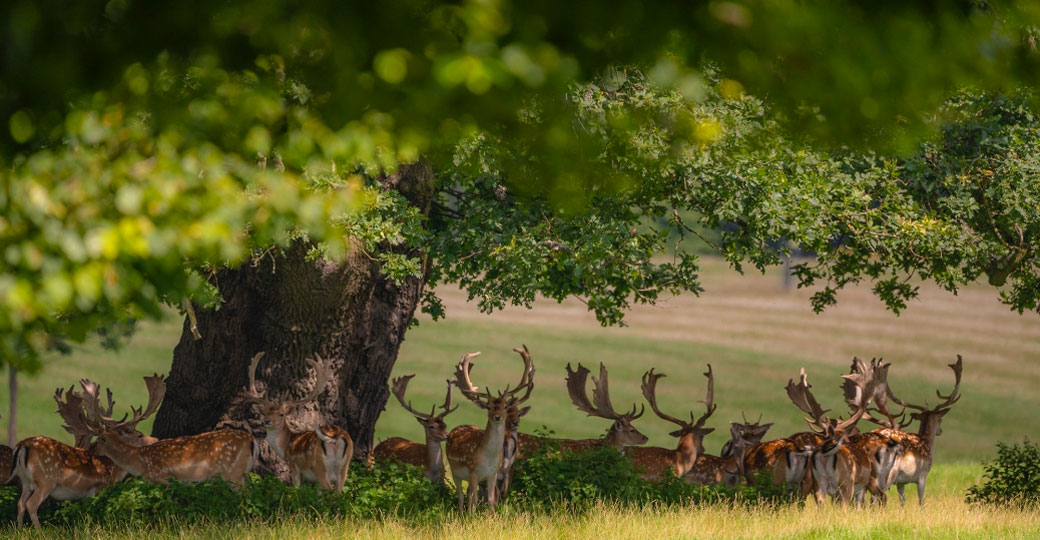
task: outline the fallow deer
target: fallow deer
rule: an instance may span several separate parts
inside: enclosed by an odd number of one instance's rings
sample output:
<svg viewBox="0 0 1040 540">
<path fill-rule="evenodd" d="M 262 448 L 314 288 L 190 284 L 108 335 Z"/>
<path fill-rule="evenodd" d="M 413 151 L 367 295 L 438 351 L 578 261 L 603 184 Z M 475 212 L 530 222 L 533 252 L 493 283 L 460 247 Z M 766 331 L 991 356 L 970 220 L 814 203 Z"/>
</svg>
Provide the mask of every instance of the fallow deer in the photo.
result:
<svg viewBox="0 0 1040 540">
<path fill-rule="evenodd" d="M 918 420 L 920 424 L 918 434 L 904 432 L 905 426 L 892 422 L 889 427 L 880 429 L 876 431 L 898 442 L 904 449 L 904 454 L 893 469 L 894 474 L 889 480 L 896 485 L 900 498 L 901 504 L 905 504 L 905 484 L 916 484 L 920 506 L 924 505 L 926 480 L 932 466 L 936 437 L 942 434 L 941 421 L 952 405 L 960 399 L 959 387 L 962 373 L 962 357 L 958 354 L 957 362 L 948 366 L 954 371 L 955 383 L 953 390 L 947 395 L 942 395 L 937 389 L 936 394 L 942 402 L 934 407 L 915 405 L 897 398 L 886 384 L 887 397 L 902 407 L 918 411 L 911 414 L 911 420 Z"/>
<path fill-rule="evenodd" d="M 459 390 L 468 400 L 487 411 L 487 423 L 485 429 L 481 430 L 475 426 L 458 426 L 448 434 L 446 453 L 457 491 L 459 512 L 463 512 L 463 500 L 462 481 L 468 482 L 468 510 L 473 511 L 476 506 L 480 482 L 487 484 L 487 502 L 493 511 L 497 502 L 495 485 L 502 461 L 505 436 L 505 421 L 509 407 L 518 405 L 530 397 L 531 382 L 511 390 L 507 387 L 505 391 L 494 396 L 489 388 L 483 393 L 470 381 L 471 359 L 481 354 L 477 352 L 464 355 L 456 367 L 456 379 Z M 520 397 L 521 392 L 527 393 Z"/>
<path fill-rule="evenodd" d="M 708 370 L 704 375 L 708 378 L 708 386 L 706 398 L 700 402 L 706 405 L 706 413 L 698 419 L 691 410 L 689 422 L 667 415 L 660 410 L 656 397 L 656 384 L 665 374 L 655 374 L 653 369 L 643 374 L 642 393 L 654 412 L 658 417 L 681 427 L 669 435 L 679 438 L 678 447 L 673 450 L 657 447 L 634 447 L 627 451 L 632 461 L 638 468 L 643 470 L 642 476 L 649 480 L 662 480 L 669 470 L 677 477 L 682 478 L 692 469 L 703 448 L 703 437 L 712 432 L 715 428 L 704 428 L 704 423 L 714 412 L 716 407 L 713 401 L 713 372 L 709 363 Z"/>
<path fill-rule="evenodd" d="M 789 397 L 796 406 L 812 418 L 805 418 L 810 428 L 822 437 L 822 443 L 814 449 L 811 460 L 813 480 L 816 484 L 816 501 L 822 503 L 827 495 L 835 496 L 844 504 L 854 501 L 857 506 L 861 505 L 871 478 L 872 465 L 869 456 L 860 449 L 845 444 L 847 436 L 853 433 L 856 424 L 866 411 L 867 399 L 873 392 L 873 383 L 861 375 L 843 375 L 842 377 L 856 384 L 863 399 L 859 401 L 857 410 L 846 420 L 826 418 L 827 410 L 822 409 L 810 390 L 804 367 L 800 373 L 800 381 L 797 385 L 790 379 L 786 388 Z"/>
<path fill-rule="evenodd" d="M 399 437 L 389 438 L 379 443 L 373 451 L 373 458 L 378 461 L 388 461 L 393 460 L 410 465 L 424 467 L 426 476 L 435 486 L 444 483 L 444 462 L 442 444 L 447 438 L 447 429 L 444 418 L 459 407 L 451 405 L 451 398 L 454 381 L 447 379 L 447 393 L 440 413 L 437 413 L 437 405 L 433 406 L 428 414 L 412 408 L 411 402 L 405 400 L 407 385 L 415 375 L 412 374 L 395 378 L 392 382 L 392 392 L 403 408 L 413 415 L 423 428 L 425 433 L 425 445 Z"/>
<path fill-rule="evenodd" d="M 17 525 L 21 527 L 26 510 L 35 528 L 40 526 L 37 512 L 40 505 L 49 497 L 59 500 L 77 500 L 93 496 L 101 489 L 123 479 L 127 472 L 107 458 L 86 450 L 94 431 L 88 427 L 86 400 L 96 400 L 98 388 L 94 382 L 82 380 L 83 393 L 75 392 L 73 386 L 65 393 L 61 388 L 56 390 L 54 398 L 58 406 L 58 412 L 64 421 L 64 428 L 76 438 L 74 447 L 46 437 L 32 437 L 19 441 L 14 450 L 14 469 L 11 477 L 17 477 L 21 485 L 21 493 L 18 503 Z M 150 398 L 143 414 L 140 409 L 133 409 L 136 421 L 126 422 L 118 427 L 131 444 L 146 445 L 157 440 L 139 433 L 135 428 L 138 422 L 156 409 L 165 391 L 163 376 L 144 377 Z M 107 391 L 108 407 L 104 414 L 110 417 L 114 406 L 111 391 Z"/>
<path fill-rule="evenodd" d="M 864 396 L 859 393 L 859 387 L 851 381 L 845 379 L 843 386 L 846 401 L 853 412 L 858 408 L 861 400 L 867 399 L 868 408 L 861 418 L 888 427 L 898 429 L 902 416 L 898 419 L 887 408 L 887 374 L 890 364 L 883 363 L 881 359 L 874 358 L 869 363 L 854 356 L 849 375 L 857 375 L 872 380 L 874 389 L 872 395 Z M 870 457 L 872 470 L 868 489 L 874 501 L 884 504 L 887 500 L 887 491 L 891 481 L 893 467 L 898 464 L 905 450 L 900 444 L 890 437 L 876 431 L 851 435 L 847 441 L 849 446 Z M 884 415 L 884 419 L 873 416 L 869 407 L 872 402 L 876 411 Z"/>
<path fill-rule="evenodd" d="M 495 499 L 501 502 L 508 494 L 513 472 L 513 467 L 520 453 L 520 438 L 519 425 L 520 419 L 530 411 L 530 407 L 519 407 L 520 400 L 507 407 L 507 411 L 502 461 L 497 479 L 495 483 L 498 491 Z M 529 351 L 525 344 L 520 348 L 513 349 L 520 355 L 524 363 L 524 371 L 518 387 L 528 386 L 528 392 L 533 389 L 534 365 Z"/>
<path fill-rule="evenodd" d="M 753 424 L 748 422 L 745 417 L 743 423 L 732 422 L 730 427 L 731 439 L 724 444 L 719 456 L 704 454 L 699 455 L 693 467 L 684 477 L 687 482 L 701 485 L 718 484 L 733 486 L 738 483 L 743 474 L 744 464 L 744 456 L 748 448 L 760 443 L 765 434 L 773 424 L 759 425 L 757 421 Z"/>
<path fill-rule="evenodd" d="M 171 479 L 186 482 L 202 481 L 216 477 L 243 487 L 245 474 L 249 472 L 257 457 L 258 447 L 252 435 L 241 430 L 225 429 L 194 435 L 161 440 L 146 446 L 137 446 L 138 439 L 123 434 L 125 428 L 138 423 L 152 414 L 157 408 L 162 397 L 161 393 L 156 397 L 151 397 L 147 408 L 143 411 L 135 409 L 130 420 L 115 420 L 102 410 L 96 395 L 88 397 L 85 402 L 88 413 L 84 421 L 86 430 L 97 438 L 91 448 L 94 454 L 110 459 L 115 465 L 132 475 L 140 476 L 147 481 L 164 483 Z"/>
<path fill-rule="evenodd" d="M 615 413 L 609 394 L 608 369 L 601 363 L 599 377 L 592 377 L 593 383 L 592 401 L 590 401 L 587 392 L 587 382 L 590 371 L 579 363 L 576 371 L 567 365 L 566 385 L 572 402 L 578 409 L 589 416 L 612 420 L 613 423 L 605 435 L 597 439 L 553 439 L 563 452 L 579 452 L 599 447 L 613 448 L 625 454 L 627 447 L 645 444 L 649 439 L 632 425 L 632 421 L 641 417 L 645 410 L 641 406 L 637 414 L 635 403 L 632 410 L 624 414 Z M 534 437 L 520 434 L 521 458 L 538 446 L 538 442 Z"/>
<path fill-rule="evenodd" d="M 277 455 L 287 463 L 292 484 L 297 487 L 302 480 L 315 483 L 325 490 L 341 491 L 343 487 L 353 453 L 353 442 L 348 432 L 339 426 L 327 425 L 300 432 L 290 430 L 286 417 L 297 408 L 315 401 L 324 390 L 330 374 L 327 364 L 308 358 L 307 363 L 315 370 L 316 380 L 310 392 L 304 398 L 293 400 L 275 400 L 268 398 L 266 391 L 259 391 L 256 380 L 256 368 L 264 355 L 262 351 L 253 357 L 248 372 L 249 384 L 245 397 L 259 405 L 263 414 L 266 439 Z"/>
</svg>

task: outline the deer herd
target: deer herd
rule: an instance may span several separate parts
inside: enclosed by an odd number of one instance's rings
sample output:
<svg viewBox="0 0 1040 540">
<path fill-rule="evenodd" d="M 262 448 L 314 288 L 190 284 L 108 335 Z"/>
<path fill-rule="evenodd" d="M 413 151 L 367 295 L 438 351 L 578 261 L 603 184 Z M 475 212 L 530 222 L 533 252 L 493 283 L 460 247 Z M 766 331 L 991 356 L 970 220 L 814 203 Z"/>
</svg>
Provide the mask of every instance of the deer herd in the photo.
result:
<svg viewBox="0 0 1040 540">
<path fill-rule="evenodd" d="M 605 446 L 625 455 L 647 481 L 660 481 L 673 476 L 689 483 L 734 485 L 763 473 L 776 482 L 822 504 L 828 496 L 844 504 L 863 505 L 866 493 L 883 505 L 889 487 L 894 484 L 904 504 L 906 484 L 916 484 L 920 505 L 924 504 L 926 481 L 942 419 L 959 397 L 962 360 L 950 365 L 955 377 L 953 390 L 934 407 L 915 405 L 896 397 L 887 381 L 890 364 L 856 358 L 841 385 L 848 412 L 842 418 L 819 405 L 804 369 L 785 386 L 788 397 L 805 415 L 809 430 L 762 442 L 772 423 L 731 422 L 729 439 L 717 457 L 704 452 L 704 438 L 715 430 L 706 426 L 715 411 L 713 369 L 708 364 L 702 414 L 691 411 L 689 421 L 663 412 L 657 400 L 658 383 L 667 376 L 652 369 L 643 374 L 641 392 L 654 415 L 676 426 L 674 448 L 644 446 L 649 439 L 632 424 L 646 412 L 641 405 L 619 415 L 610 401 L 607 368 L 601 364 L 598 377 L 592 377 L 591 400 L 588 393 L 589 368 L 566 366 L 566 386 L 571 402 L 583 413 L 613 422 L 603 437 L 591 439 L 548 439 L 519 432 L 520 419 L 529 412 L 536 368 L 527 346 L 515 349 L 524 364 L 518 384 L 499 391 L 481 390 L 471 379 L 477 352 L 464 355 L 447 381 L 445 401 L 426 412 L 414 408 L 405 393 L 415 374 L 394 378 L 390 385 L 393 396 L 424 427 L 423 443 L 396 437 L 384 440 L 373 449 L 368 461 L 395 461 L 423 468 L 427 479 L 437 485 L 445 483 L 445 457 L 457 494 L 459 511 L 472 511 L 482 501 L 492 509 L 508 494 L 514 469 L 546 443 L 568 454 Z M 132 474 L 150 482 L 197 482 L 217 477 L 239 487 L 258 460 L 261 441 L 243 429 L 221 429 L 195 435 L 159 440 L 139 432 L 138 425 L 157 410 L 166 390 L 163 376 L 144 377 L 149 401 L 116 420 L 111 389 L 106 391 L 104 406 L 99 385 L 84 378 L 79 388 L 58 389 L 54 396 L 64 427 L 75 438 L 72 446 L 47 437 L 29 437 L 11 448 L 0 446 L 0 475 L 19 484 L 18 526 L 27 511 L 34 525 L 39 527 L 38 508 L 46 499 L 71 500 L 89 497 Z M 348 431 L 336 425 L 322 425 L 296 432 L 286 420 L 297 409 L 315 401 L 327 385 L 330 369 L 320 358 L 307 361 L 317 378 L 310 392 L 300 400 L 269 397 L 255 379 L 262 352 L 251 359 L 243 400 L 256 405 L 266 434 L 263 439 L 287 465 L 293 486 L 305 480 L 331 492 L 342 490 L 355 449 Z M 460 407 L 451 403 L 456 388 L 466 400 L 487 412 L 485 427 L 462 425 L 449 430 L 444 418 Z M 871 432 L 856 429 L 862 419 L 881 426 Z M 906 431 L 914 420 L 920 422 L 916 433 Z M 890 411 L 889 402 L 902 408 L 897 415 Z"/>
</svg>

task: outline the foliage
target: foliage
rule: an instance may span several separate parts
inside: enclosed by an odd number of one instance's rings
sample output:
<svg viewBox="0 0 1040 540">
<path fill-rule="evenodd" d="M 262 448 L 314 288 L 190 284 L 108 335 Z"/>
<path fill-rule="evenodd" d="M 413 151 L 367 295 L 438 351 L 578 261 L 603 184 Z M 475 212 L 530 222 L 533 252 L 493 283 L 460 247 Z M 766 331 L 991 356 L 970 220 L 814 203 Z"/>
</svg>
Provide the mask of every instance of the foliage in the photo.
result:
<svg viewBox="0 0 1040 540">
<path fill-rule="evenodd" d="M 984 475 L 982 483 L 969 488 L 966 499 L 970 503 L 980 503 L 1004 506 L 1033 506 L 1040 505 L 1040 446 L 1026 439 L 1021 445 L 1017 443 L 1010 445 L 1001 442 L 997 442 L 997 457 L 995 461 L 984 464 Z"/>
<path fill-rule="evenodd" d="M 364 519 L 387 517 L 417 519 L 444 514 L 452 502 L 447 489 L 430 484 L 420 469 L 390 464 L 373 468 L 352 467 L 342 493 L 326 493 L 309 484 L 294 488 L 271 476 L 249 475 L 245 491 L 238 493 L 224 482 L 154 484 L 132 478 L 104 490 L 94 497 L 79 501 L 45 504 L 40 513 L 41 521 L 72 526 L 87 523 L 106 525 L 121 523 L 143 524 L 212 522 L 246 520 L 272 520 L 291 515 L 324 516 L 340 516 Z M 19 488 L 8 487 L 0 491 L 0 520 L 14 520 Z"/>
<path fill-rule="evenodd" d="M 648 504 L 679 505 L 702 504 L 731 501 L 752 504 L 790 502 L 781 486 L 773 486 L 766 477 L 758 479 L 755 484 L 734 487 L 693 485 L 673 476 L 662 482 L 648 482 L 642 479 L 636 466 L 620 452 L 611 448 L 598 448 L 578 453 L 564 453 L 547 440 L 537 453 L 518 463 L 514 475 L 510 505 L 522 508 L 546 510 L 562 507 L 581 510 L 602 503 L 643 505 Z"/>
</svg>

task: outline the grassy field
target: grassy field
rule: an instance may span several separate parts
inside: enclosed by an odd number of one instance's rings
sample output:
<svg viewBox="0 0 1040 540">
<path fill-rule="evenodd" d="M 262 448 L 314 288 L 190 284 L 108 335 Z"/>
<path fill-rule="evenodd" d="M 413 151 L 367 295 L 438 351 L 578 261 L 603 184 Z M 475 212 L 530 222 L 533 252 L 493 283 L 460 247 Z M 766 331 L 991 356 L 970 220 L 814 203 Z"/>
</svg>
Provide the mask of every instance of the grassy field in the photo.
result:
<svg viewBox="0 0 1040 540">
<path fill-rule="evenodd" d="M 408 395 L 418 407 L 443 398 L 444 381 L 463 352 L 482 351 L 473 371 L 474 382 L 496 388 L 517 382 L 521 364 L 512 347 L 528 344 L 537 366 L 533 411 L 523 420 L 526 432 L 544 426 L 563 437 L 591 437 L 603 434 L 610 422 L 584 416 L 569 404 L 563 381 L 565 364 L 581 362 L 593 369 L 601 361 L 609 367 L 613 402 L 619 411 L 639 401 L 640 375 L 652 366 L 669 375 L 658 384 L 661 407 L 675 416 L 702 409 L 705 362 L 714 365 L 718 409 L 708 424 L 718 430 L 706 440 L 708 451 L 717 451 L 725 439 L 729 422 L 745 415 L 776 423 L 769 435 L 780 436 L 805 428 L 801 413 L 787 401 L 783 386 L 804 366 L 823 406 L 843 410 L 838 384 L 852 357 L 882 356 L 893 363 L 889 381 L 899 396 L 914 402 L 935 401 L 935 390 L 949 391 L 953 378 L 947 364 L 964 355 L 963 398 L 946 418 L 937 451 L 938 467 L 929 482 L 929 505 L 926 510 L 890 508 L 881 513 L 851 514 L 832 508 L 774 512 L 715 508 L 691 511 L 667 510 L 654 514 L 607 508 L 580 518 L 514 515 L 417 526 L 402 523 L 286 522 L 273 529 L 259 527 L 228 531 L 216 527 L 168 532 L 171 537 L 322 538 L 337 536 L 404 538 L 500 538 L 593 538 L 608 530 L 617 538 L 785 538 L 796 537 L 1035 538 L 1040 530 L 1037 514 L 970 509 L 962 501 L 964 490 L 980 477 L 979 461 L 993 454 L 996 440 L 1012 441 L 1040 436 L 1040 318 L 1008 312 L 991 288 L 969 288 L 955 296 L 928 286 L 899 318 L 889 312 L 864 287 L 843 292 L 836 307 L 820 315 L 812 314 L 805 291 L 782 291 L 779 275 L 736 275 L 718 261 L 705 261 L 705 295 L 670 298 L 656 307 L 636 306 L 624 328 L 601 328 L 579 302 L 541 302 L 532 310 L 515 308 L 489 316 L 478 313 L 458 290 L 442 289 L 449 319 L 435 323 L 425 320 L 408 334 L 394 374 L 417 373 Z M 115 388 L 118 409 L 144 401 L 143 375 L 167 370 L 182 324 L 172 316 L 167 322 L 143 325 L 131 344 L 117 352 L 81 347 L 70 357 L 48 358 L 42 374 L 22 378 L 20 436 L 41 434 L 69 439 L 61 430 L 51 397 L 55 388 L 87 375 Z M 418 424 L 392 401 L 378 423 L 378 436 L 422 437 Z M 635 423 L 657 445 L 672 446 L 671 425 L 649 414 Z M 484 423 L 480 409 L 464 403 L 448 423 Z M 83 537 L 136 537 L 140 531 L 82 531 Z"/>
</svg>

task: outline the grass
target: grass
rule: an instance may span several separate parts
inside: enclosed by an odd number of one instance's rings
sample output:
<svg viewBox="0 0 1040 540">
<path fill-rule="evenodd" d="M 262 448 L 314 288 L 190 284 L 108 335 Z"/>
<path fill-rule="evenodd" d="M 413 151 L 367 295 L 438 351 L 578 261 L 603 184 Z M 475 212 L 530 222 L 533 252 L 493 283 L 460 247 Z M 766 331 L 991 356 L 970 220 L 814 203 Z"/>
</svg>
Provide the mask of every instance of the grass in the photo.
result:
<svg viewBox="0 0 1040 540">
<path fill-rule="evenodd" d="M 461 353 L 482 350 L 473 372 L 474 382 L 496 388 L 517 382 L 521 364 L 512 348 L 527 343 L 538 366 L 532 411 L 523 421 L 527 432 L 544 425 L 562 437 L 596 437 L 608 429 L 609 421 L 586 417 L 570 405 L 563 382 L 565 364 L 580 362 L 594 369 L 600 361 L 609 366 L 611 395 L 617 410 L 640 401 L 640 375 L 652 366 L 669 375 L 659 383 L 661 408 L 676 416 L 703 411 L 704 363 L 714 365 L 716 413 L 707 423 L 718 431 L 706 439 L 707 450 L 716 452 L 725 439 L 729 422 L 746 416 L 776 423 L 769 435 L 778 437 L 804 428 L 801 414 L 787 400 L 782 387 L 804 366 L 823 406 L 843 410 L 838 383 L 852 356 L 882 356 L 893 363 L 889 381 L 900 396 L 914 402 L 935 401 L 934 390 L 949 391 L 953 373 L 945 366 L 964 354 L 963 398 L 945 419 L 929 484 L 929 506 L 923 511 L 893 505 L 881 512 L 849 512 L 830 507 L 778 511 L 728 508 L 666 509 L 654 512 L 606 507 L 583 516 L 511 514 L 415 525 L 393 521 L 372 522 L 288 520 L 272 527 L 245 524 L 228 529 L 219 525 L 183 529 L 174 524 L 152 535 L 161 538 L 376 538 L 602 538 L 608 530 L 611 538 L 1036 538 L 1040 530 L 1037 513 L 971 508 L 963 503 L 963 492 L 981 476 L 979 461 L 993 454 L 996 440 L 1015 441 L 1040 435 L 1040 392 L 1040 324 L 1035 315 L 1016 315 L 1000 305 L 992 288 L 967 288 L 955 296 L 925 285 L 918 300 L 898 317 L 886 311 L 865 287 L 843 292 L 836 307 L 818 316 L 809 309 L 808 291 L 783 292 L 777 274 L 737 276 L 718 261 L 706 260 L 703 274 L 707 292 L 701 297 L 683 296 L 667 300 L 656 307 L 636 306 L 624 328 L 601 328 L 579 302 L 541 302 L 531 311 L 515 307 L 491 316 L 478 313 L 458 290 L 440 289 L 450 318 L 436 323 L 426 320 L 408 333 L 394 374 L 417 373 L 408 394 L 418 408 L 443 399 L 444 383 Z M 53 390 L 87 376 L 114 387 L 118 411 L 145 401 L 141 375 L 167 371 L 182 323 L 172 316 L 164 322 L 144 324 L 132 342 L 118 353 L 80 346 L 70 357 L 50 357 L 40 375 L 21 378 L 19 434 L 40 434 L 67 439 L 54 412 Z M 378 436 L 422 437 L 418 424 L 393 401 L 377 423 Z M 635 423 L 657 445 L 672 446 L 671 426 L 649 413 Z M 140 530 L 86 529 L 62 532 L 64 538 L 139 538 Z M 482 411 L 465 403 L 448 420 L 450 424 L 483 423 Z"/>
</svg>

